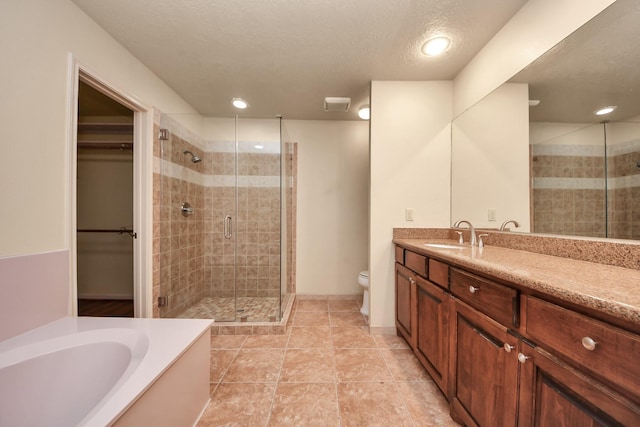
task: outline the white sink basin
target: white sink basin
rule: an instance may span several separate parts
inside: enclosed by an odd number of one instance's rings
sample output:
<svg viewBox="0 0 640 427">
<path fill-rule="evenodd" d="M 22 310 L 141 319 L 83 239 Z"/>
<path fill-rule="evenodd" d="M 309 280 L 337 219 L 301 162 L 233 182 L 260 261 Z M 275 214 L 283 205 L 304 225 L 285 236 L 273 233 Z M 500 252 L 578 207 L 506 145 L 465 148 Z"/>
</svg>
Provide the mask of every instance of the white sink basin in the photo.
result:
<svg viewBox="0 0 640 427">
<path fill-rule="evenodd" d="M 461 250 L 471 247 L 467 245 L 449 244 L 429 243 L 427 243 L 423 245 L 426 247 L 440 249 L 450 249 Z"/>
</svg>

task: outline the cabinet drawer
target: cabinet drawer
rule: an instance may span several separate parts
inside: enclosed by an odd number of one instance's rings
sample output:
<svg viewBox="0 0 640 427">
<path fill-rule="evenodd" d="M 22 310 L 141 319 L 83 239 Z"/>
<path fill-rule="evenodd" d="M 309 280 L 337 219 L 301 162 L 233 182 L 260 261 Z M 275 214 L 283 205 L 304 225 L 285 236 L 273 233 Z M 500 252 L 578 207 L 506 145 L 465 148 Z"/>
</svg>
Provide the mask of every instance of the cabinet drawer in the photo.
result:
<svg viewBox="0 0 640 427">
<path fill-rule="evenodd" d="M 516 290 L 468 273 L 455 269 L 451 269 L 450 281 L 452 294 L 505 326 L 512 326 L 517 327 L 519 323 L 518 298 L 518 293 Z"/>
<path fill-rule="evenodd" d="M 395 248 L 395 260 L 396 262 L 404 265 L 404 248 L 397 246 Z"/>
<path fill-rule="evenodd" d="M 428 278 L 427 271 L 427 266 L 426 257 L 407 250 L 405 252 L 405 266 L 425 278 Z"/>
<path fill-rule="evenodd" d="M 449 269 L 448 265 L 433 259 L 428 259 L 428 268 L 429 280 L 434 283 L 448 290 L 449 280 Z"/>
<path fill-rule="evenodd" d="M 640 364 L 636 363 L 640 352 L 640 337 L 636 335 L 551 303 L 529 296 L 526 300 L 527 317 L 526 330 L 529 335 L 549 352 L 558 354 L 588 369 L 596 375 L 640 397 Z"/>
</svg>

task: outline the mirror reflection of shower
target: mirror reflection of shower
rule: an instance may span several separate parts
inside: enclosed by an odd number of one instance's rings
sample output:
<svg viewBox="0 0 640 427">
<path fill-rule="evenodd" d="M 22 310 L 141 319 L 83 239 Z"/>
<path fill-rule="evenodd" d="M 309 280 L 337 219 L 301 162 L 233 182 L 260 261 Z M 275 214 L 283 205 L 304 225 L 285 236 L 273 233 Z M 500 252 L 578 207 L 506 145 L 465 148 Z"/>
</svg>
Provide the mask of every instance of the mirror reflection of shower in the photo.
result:
<svg viewBox="0 0 640 427">
<path fill-rule="evenodd" d="M 190 151 L 189 150 L 185 150 L 184 149 L 183 154 L 189 154 L 191 155 L 191 159 L 192 163 L 197 163 L 201 161 L 202 160 L 199 156 L 195 155 Z"/>
</svg>

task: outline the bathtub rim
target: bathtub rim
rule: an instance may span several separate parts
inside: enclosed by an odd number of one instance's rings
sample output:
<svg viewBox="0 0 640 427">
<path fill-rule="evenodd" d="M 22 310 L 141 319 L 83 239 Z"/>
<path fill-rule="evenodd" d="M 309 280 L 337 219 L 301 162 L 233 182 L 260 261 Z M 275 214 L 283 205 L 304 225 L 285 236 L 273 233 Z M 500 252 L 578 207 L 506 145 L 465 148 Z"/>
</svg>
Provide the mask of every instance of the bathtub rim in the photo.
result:
<svg viewBox="0 0 640 427">
<path fill-rule="evenodd" d="M 139 399 L 167 369 L 205 333 L 210 333 L 211 320 L 201 319 L 98 318 L 92 317 L 65 317 L 1 342 L 0 343 L 0 353 L 30 345 L 40 341 L 54 340 L 67 335 L 71 335 L 98 329 L 134 329 L 146 335 L 148 339 L 148 348 L 137 367 L 122 382 L 118 381 L 107 394 L 109 398 L 101 401 L 91 409 L 79 425 L 111 425 Z"/>
</svg>

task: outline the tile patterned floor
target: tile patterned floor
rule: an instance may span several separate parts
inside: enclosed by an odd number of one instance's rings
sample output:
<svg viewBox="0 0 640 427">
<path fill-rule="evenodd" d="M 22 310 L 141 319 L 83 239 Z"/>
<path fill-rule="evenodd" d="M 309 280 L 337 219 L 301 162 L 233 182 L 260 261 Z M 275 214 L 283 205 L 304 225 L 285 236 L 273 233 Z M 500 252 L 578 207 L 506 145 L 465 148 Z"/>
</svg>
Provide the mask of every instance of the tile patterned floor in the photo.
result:
<svg viewBox="0 0 640 427">
<path fill-rule="evenodd" d="M 419 363 L 405 342 L 397 336 L 370 336 L 356 301 L 334 300 L 302 300 L 296 302 L 292 314 L 292 324 L 285 335 L 219 335 L 211 337 L 211 401 L 197 427 L 222 426 L 240 426 L 263 427 L 286 426 L 358 427 L 375 426 L 458 426 L 449 418 L 447 402 Z"/>
<path fill-rule="evenodd" d="M 241 318 L 245 318 L 249 322 L 263 322 L 276 321 L 280 319 L 279 312 L 280 303 L 278 298 L 260 297 L 237 297 L 237 304 L 234 303 L 234 298 L 204 298 L 195 305 L 176 317 L 181 318 L 206 319 L 213 319 L 218 322 L 225 321 L 241 321 Z"/>
</svg>

